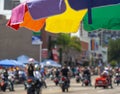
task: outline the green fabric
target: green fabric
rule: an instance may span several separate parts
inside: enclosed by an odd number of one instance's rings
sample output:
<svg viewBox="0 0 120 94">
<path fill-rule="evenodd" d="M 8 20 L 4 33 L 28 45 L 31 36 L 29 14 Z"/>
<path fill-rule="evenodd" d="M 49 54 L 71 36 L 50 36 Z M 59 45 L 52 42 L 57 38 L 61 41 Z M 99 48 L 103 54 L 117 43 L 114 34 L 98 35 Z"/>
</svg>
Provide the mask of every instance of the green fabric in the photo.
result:
<svg viewBox="0 0 120 94">
<path fill-rule="evenodd" d="M 39 32 L 33 32 L 33 35 L 36 36 L 40 36 L 41 35 L 41 31 Z"/>
<path fill-rule="evenodd" d="M 86 31 L 91 32 L 91 31 L 103 28 L 103 29 L 116 30 L 120 30 L 120 4 L 117 5 L 104 7 L 93 8 L 92 11 L 92 24 L 88 24 L 88 15 L 87 13 L 83 19 L 83 26 Z"/>
</svg>

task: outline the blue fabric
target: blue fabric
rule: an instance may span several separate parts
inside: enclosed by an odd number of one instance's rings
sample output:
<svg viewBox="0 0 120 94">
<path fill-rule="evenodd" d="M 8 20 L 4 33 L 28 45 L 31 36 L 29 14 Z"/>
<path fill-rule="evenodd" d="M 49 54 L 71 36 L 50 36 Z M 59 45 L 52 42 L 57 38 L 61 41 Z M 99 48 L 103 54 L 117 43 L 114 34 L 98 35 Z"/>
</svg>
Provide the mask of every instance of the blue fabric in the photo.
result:
<svg viewBox="0 0 120 94">
<path fill-rule="evenodd" d="M 71 7 L 72 8 L 76 10 L 78 10 L 85 9 L 89 7 L 89 2 L 92 3 L 90 4 L 92 8 L 94 7 L 98 7 L 107 5 L 118 4 L 120 3 L 120 0 L 68 0 L 69 4 Z"/>
</svg>

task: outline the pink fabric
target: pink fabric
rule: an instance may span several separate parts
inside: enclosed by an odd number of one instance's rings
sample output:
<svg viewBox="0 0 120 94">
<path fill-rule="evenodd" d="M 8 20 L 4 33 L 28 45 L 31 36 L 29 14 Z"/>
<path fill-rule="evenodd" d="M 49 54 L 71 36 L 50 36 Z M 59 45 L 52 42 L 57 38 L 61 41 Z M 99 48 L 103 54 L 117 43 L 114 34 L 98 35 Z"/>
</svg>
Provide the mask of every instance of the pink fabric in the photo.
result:
<svg viewBox="0 0 120 94">
<path fill-rule="evenodd" d="M 16 7 L 12 10 L 11 21 L 10 25 L 19 24 L 23 22 L 25 12 L 26 6 L 25 8 L 26 3 L 22 3 Z"/>
</svg>

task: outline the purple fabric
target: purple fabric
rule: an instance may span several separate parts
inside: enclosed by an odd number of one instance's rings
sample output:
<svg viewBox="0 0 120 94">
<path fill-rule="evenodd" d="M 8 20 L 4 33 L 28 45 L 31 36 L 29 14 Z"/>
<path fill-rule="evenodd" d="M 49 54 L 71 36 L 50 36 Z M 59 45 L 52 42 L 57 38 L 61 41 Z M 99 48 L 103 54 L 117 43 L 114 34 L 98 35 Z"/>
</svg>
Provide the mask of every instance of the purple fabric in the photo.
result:
<svg viewBox="0 0 120 94">
<path fill-rule="evenodd" d="M 66 10 L 66 6 L 64 0 L 28 0 L 27 3 L 29 11 L 33 19 L 38 20 L 36 19 L 44 18 L 54 15 L 62 13 Z"/>
</svg>

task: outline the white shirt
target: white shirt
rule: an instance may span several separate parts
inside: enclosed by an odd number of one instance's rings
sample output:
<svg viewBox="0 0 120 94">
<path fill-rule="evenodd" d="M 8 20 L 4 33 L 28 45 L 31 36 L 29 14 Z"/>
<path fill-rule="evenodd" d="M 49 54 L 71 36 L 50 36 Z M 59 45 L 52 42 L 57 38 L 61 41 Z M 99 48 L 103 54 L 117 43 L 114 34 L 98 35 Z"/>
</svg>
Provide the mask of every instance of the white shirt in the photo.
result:
<svg viewBox="0 0 120 94">
<path fill-rule="evenodd" d="M 35 78 L 39 79 L 40 80 L 41 80 L 41 76 L 42 77 L 39 71 L 34 71 L 33 73 Z"/>
</svg>

